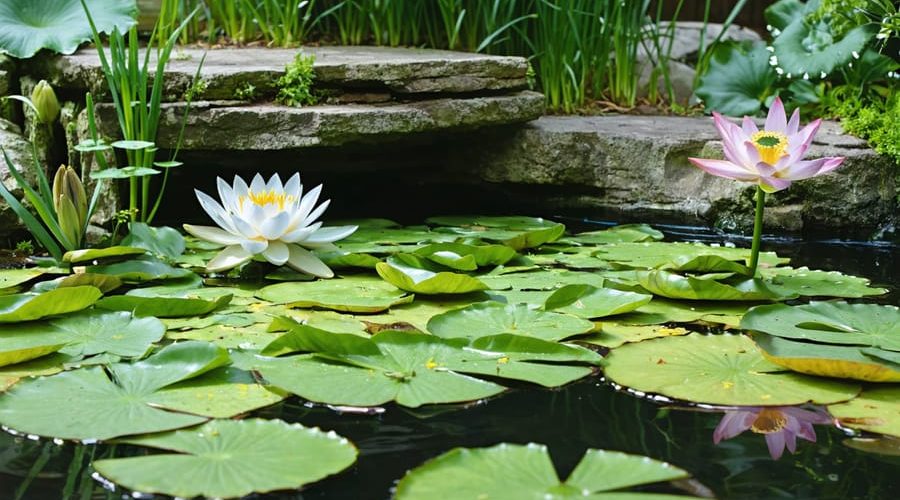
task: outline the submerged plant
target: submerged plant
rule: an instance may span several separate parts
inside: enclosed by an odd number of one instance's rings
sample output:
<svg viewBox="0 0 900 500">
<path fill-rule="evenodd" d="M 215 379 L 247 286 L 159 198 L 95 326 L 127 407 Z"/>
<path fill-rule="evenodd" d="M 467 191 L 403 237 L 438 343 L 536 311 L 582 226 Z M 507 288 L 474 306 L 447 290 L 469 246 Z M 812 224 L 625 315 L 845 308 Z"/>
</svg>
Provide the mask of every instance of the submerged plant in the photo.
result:
<svg viewBox="0 0 900 500">
<path fill-rule="evenodd" d="M 832 171 L 842 164 L 844 157 L 826 157 L 814 160 L 802 160 L 822 120 L 816 120 L 800 130 L 799 110 L 795 110 L 789 122 L 786 117 L 784 107 L 780 99 L 776 97 L 769 111 L 763 130 L 759 129 L 750 116 L 744 116 L 742 126 L 737 126 L 717 113 L 713 113 L 715 125 L 723 141 L 725 160 L 688 158 L 693 164 L 710 174 L 731 179 L 757 184 L 756 207 L 750 267 L 750 275 L 754 277 L 758 261 L 765 195 L 788 188 L 792 182 L 817 176 Z"/>
<path fill-rule="evenodd" d="M 713 433 L 713 440 L 716 445 L 722 440 L 732 438 L 749 429 L 753 432 L 764 435 L 771 457 L 776 460 L 782 456 L 785 446 L 793 454 L 796 450 L 796 442 L 797 436 L 811 442 L 816 442 L 816 435 L 812 424 L 830 424 L 832 419 L 827 413 L 820 409 L 808 410 L 796 407 L 746 407 L 741 410 L 727 411 Z"/>
<path fill-rule="evenodd" d="M 331 200 L 326 200 L 314 208 L 322 189 L 321 185 L 304 194 L 299 174 L 294 174 L 284 185 L 277 173 L 266 182 L 258 173 L 249 186 L 240 176 L 235 176 L 233 186 L 229 186 L 222 178 L 216 178 L 221 204 L 203 192 L 195 190 L 201 206 L 220 227 L 184 225 L 185 231 L 199 238 L 227 246 L 207 264 L 207 272 L 228 271 L 256 257 L 277 266 L 287 265 L 293 269 L 327 279 L 333 276 L 331 269 L 307 249 L 336 249 L 332 243 L 348 236 L 356 230 L 358 226 L 343 226 L 322 228 L 322 222 L 314 222 L 324 213 Z"/>
</svg>

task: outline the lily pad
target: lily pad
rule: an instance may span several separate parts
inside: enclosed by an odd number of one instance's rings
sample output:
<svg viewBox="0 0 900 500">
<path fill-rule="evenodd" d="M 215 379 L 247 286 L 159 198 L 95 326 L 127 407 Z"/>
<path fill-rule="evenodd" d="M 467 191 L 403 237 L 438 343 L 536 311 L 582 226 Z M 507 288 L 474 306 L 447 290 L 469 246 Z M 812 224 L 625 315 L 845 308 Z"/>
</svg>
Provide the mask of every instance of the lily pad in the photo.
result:
<svg viewBox="0 0 900 500">
<path fill-rule="evenodd" d="M 46 338 L 37 339 L 15 335 L 10 335 L 7 333 L 0 337 L 0 367 L 22 363 L 56 352 L 66 344 Z"/>
<path fill-rule="evenodd" d="M 0 289 L 11 288 L 27 282 L 44 274 L 44 271 L 40 269 L 31 268 L 29 269 L 4 269 L 0 270 Z"/>
<path fill-rule="evenodd" d="M 760 268 L 760 274 L 766 281 L 766 287 L 782 295 L 789 295 L 793 294 L 810 297 L 828 297 L 857 298 L 884 294 L 888 290 L 869 286 L 869 280 L 859 277 L 847 275 L 834 271 L 811 270 L 805 267 L 795 269 L 790 267 Z"/>
<path fill-rule="evenodd" d="M 168 346 L 146 359 L 132 364 L 115 364 L 104 367 L 82 368 L 50 376 L 21 381 L 10 389 L 0 400 L 0 423 L 20 432 L 61 438 L 82 440 L 107 439 L 124 435 L 156 432 L 195 425 L 204 421 L 206 417 L 171 412 L 150 404 L 156 392 L 175 383 L 195 377 L 229 362 L 227 352 L 208 343 L 184 342 Z M 107 373 L 107 369 L 115 375 L 112 379 Z"/>
<path fill-rule="evenodd" d="M 763 280 L 745 278 L 727 282 L 682 275 L 665 271 L 641 271 L 637 273 L 638 282 L 645 289 L 655 295 L 676 299 L 700 300 L 743 301 L 785 299 L 795 297 L 794 293 L 785 297 L 768 288 Z"/>
<path fill-rule="evenodd" d="M 355 447 L 344 438 L 335 434 L 277 420 L 249 419 L 240 421 L 216 420 L 194 428 L 160 434 L 121 440 L 126 443 L 177 452 L 134 457 L 99 460 L 91 464 L 102 475 L 112 481 L 135 491 L 164 494 L 182 498 L 201 496 L 213 498 L 228 498 L 285 489 L 296 489 L 341 471 L 354 463 L 357 453 Z"/>
<path fill-rule="evenodd" d="M 414 253 L 437 263 L 454 269 L 466 271 L 473 271 L 480 267 L 492 265 L 503 265 L 517 256 L 516 251 L 505 245 L 469 245 L 458 243 L 433 243 L 417 249 Z"/>
<path fill-rule="evenodd" d="M 539 218 L 512 216 L 440 216 L 430 218 L 425 221 L 431 224 L 441 226 L 436 231 L 454 234 L 459 236 L 499 242 L 516 250 L 536 247 L 559 238 L 565 231 L 565 225 Z"/>
<path fill-rule="evenodd" d="M 613 349 L 627 343 L 638 342 L 655 338 L 684 335 L 691 333 L 691 331 L 681 327 L 671 327 L 660 325 L 629 325 L 603 321 L 597 331 L 588 336 L 578 339 L 579 342 L 602 346 Z"/>
<path fill-rule="evenodd" d="M 288 282 L 267 286 L 257 291 L 256 296 L 276 304 L 285 304 L 291 307 L 306 308 L 313 307 L 330 309 L 339 311 L 372 313 L 386 310 L 393 306 L 413 302 L 413 296 L 380 279 L 368 276 L 355 276 L 351 277 L 309 282 Z"/>
<path fill-rule="evenodd" d="M 561 238 L 560 242 L 572 242 L 580 244 L 597 245 L 638 242 L 661 240 L 664 236 L 661 232 L 645 224 L 625 224 L 611 227 L 607 229 L 579 233 L 573 236 Z"/>
<path fill-rule="evenodd" d="M 434 316 L 428 321 L 427 328 L 429 332 L 440 337 L 449 338 L 464 337 L 475 338 L 507 333 L 532 337 L 553 341 L 587 333 L 595 328 L 592 322 L 570 315 L 553 312 L 535 310 L 524 304 L 506 304 L 488 301 Z"/>
<path fill-rule="evenodd" d="M 107 179 L 126 179 L 160 174 L 160 171 L 149 167 L 127 166 L 128 167 L 116 168 L 107 168 L 102 170 L 91 172 L 90 177 L 92 180 Z M 118 141 L 122 143 L 126 141 Z"/>
<path fill-rule="evenodd" d="M 278 403 L 285 398 L 286 394 L 273 388 L 258 384 L 252 375 L 248 372 L 230 366 L 215 369 L 201 375 L 167 387 L 158 391 L 148 398 L 150 404 L 176 411 L 219 418 L 227 418 Z"/>
<path fill-rule="evenodd" d="M 838 419 L 842 426 L 896 437 L 900 437 L 900 387 L 893 385 L 881 387 L 868 388 L 856 398 L 847 402 L 829 405 L 828 410 L 831 415 Z"/>
<path fill-rule="evenodd" d="M 143 257 L 137 259 L 111 264 L 86 267 L 87 272 L 117 276 L 125 283 L 141 283 L 152 281 L 188 278 L 195 274 L 187 269 L 174 267 L 152 257 Z"/>
<path fill-rule="evenodd" d="M 640 243 L 625 243 L 600 246 L 594 254 L 599 258 L 610 262 L 614 262 L 623 267 L 639 269 L 658 269 L 681 261 L 683 265 L 698 257 L 713 256 L 736 262 L 748 261 L 750 257 L 750 249 L 713 246 L 697 243 L 644 242 Z M 779 258 L 774 252 L 760 252 L 759 257 L 761 266 L 773 266 L 787 262 L 788 259 Z"/>
<path fill-rule="evenodd" d="M 638 391 L 661 394 L 670 397 L 699 403 L 741 406 L 780 406 L 807 403 L 827 404 L 849 400 L 859 392 L 859 385 L 806 376 L 791 372 L 766 360 L 748 337 L 741 335 L 691 335 L 660 338 L 626 345 L 612 350 L 607 357 L 606 375 L 611 381 Z"/>
<path fill-rule="evenodd" d="M 502 443 L 489 448 L 475 449 L 456 448 L 410 471 L 397 485 L 396 496 L 397 500 L 446 497 L 449 491 L 456 498 L 573 498 L 588 497 L 596 499 L 632 498 L 637 499 L 671 499 L 692 497 L 636 492 L 624 492 L 620 490 L 636 486 L 688 478 L 688 473 L 681 469 L 649 458 L 612 451 L 589 449 L 566 481 L 560 482 L 546 446 L 534 444 L 522 445 Z"/>
<path fill-rule="evenodd" d="M 429 295 L 438 294 L 457 294 L 468 293 L 487 289 L 487 286 L 476 278 L 467 275 L 442 270 L 437 266 L 414 255 L 406 254 L 399 254 L 389 257 L 386 262 L 376 264 L 376 270 L 383 279 L 402 290 Z"/>
<path fill-rule="evenodd" d="M 478 278 L 493 290 L 552 290 L 570 284 L 582 284 L 591 285 L 599 288 L 603 287 L 605 280 L 603 276 L 594 273 L 563 270 L 538 270 L 534 271 L 517 272 L 508 274 L 493 274 L 483 275 Z"/>
<path fill-rule="evenodd" d="M 653 297 L 650 295 L 628 292 L 607 288 L 599 288 L 588 285 L 568 285 L 561 288 L 548 297 L 543 305 L 544 309 L 571 314 L 582 318 L 591 319 L 621 314 L 630 312 L 650 302 Z"/>
<path fill-rule="evenodd" d="M 873 349 L 863 349 L 847 346 L 839 346 L 807 342 L 799 342 L 765 334 L 757 333 L 752 337 L 768 360 L 778 365 L 800 373 L 873 382 L 900 382 L 900 353 L 895 353 L 897 359 L 893 362 L 883 356 L 877 356 Z M 892 351 L 880 351 L 887 354 Z"/>
<path fill-rule="evenodd" d="M 19 363 L 0 367 L 0 392 L 4 392 L 22 379 L 46 375 L 51 375 L 63 371 L 66 363 L 71 360 L 71 356 L 56 353 L 49 355 L 41 356 L 29 361 Z"/>
<path fill-rule="evenodd" d="M 732 301 L 682 301 L 672 300 L 656 297 L 652 301 L 630 313 L 615 317 L 616 322 L 634 325 L 652 325 L 672 322 L 683 323 L 702 321 L 737 327 L 743 314 L 751 307 L 759 303 Z"/>
<path fill-rule="evenodd" d="M 108 275 L 91 273 L 80 273 L 64 276 L 53 280 L 43 281 L 35 285 L 32 289 L 32 291 L 41 293 L 60 288 L 80 286 L 93 286 L 101 290 L 104 294 L 119 288 L 124 283 L 117 277 Z"/>
<path fill-rule="evenodd" d="M 145 254 L 146 249 L 129 246 L 113 246 L 111 247 L 96 249 L 84 249 L 68 251 L 63 256 L 63 261 L 75 264 L 113 258 L 122 258 Z"/>
<path fill-rule="evenodd" d="M 60 288 L 39 294 L 15 294 L 0 296 L 0 323 L 10 323 L 35 320 L 51 316 L 77 311 L 86 308 L 98 300 L 103 295 L 100 290 L 92 286 L 70 287 Z"/>
<path fill-rule="evenodd" d="M 95 304 L 97 308 L 115 311 L 130 311 L 137 316 L 151 316 L 172 318 L 177 317 L 204 315 L 223 307 L 231 301 L 232 296 L 228 294 L 211 300 L 187 297 L 146 297 L 131 295 L 121 295 L 103 298 Z"/>
<path fill-rule="evenodd" d="M 123 244 L 144 249 L 152 253 L 168 259 L 176 259 L 185 251 L 186 245 L 183 235 L 175 229 L 167 226 L 153 227 L 145 223 L 133 222 L 129 225 L 130 231 L 128 235 L 122 240 Z"/>
</svg>

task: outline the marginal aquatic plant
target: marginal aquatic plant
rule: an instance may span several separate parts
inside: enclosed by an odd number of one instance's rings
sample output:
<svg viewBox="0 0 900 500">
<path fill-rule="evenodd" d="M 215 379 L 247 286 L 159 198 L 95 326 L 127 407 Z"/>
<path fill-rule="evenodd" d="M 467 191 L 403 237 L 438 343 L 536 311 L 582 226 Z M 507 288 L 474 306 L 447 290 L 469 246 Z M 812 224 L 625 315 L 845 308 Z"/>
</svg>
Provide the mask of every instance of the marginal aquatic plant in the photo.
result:
<svg viewBox="0 0 900 500">
<path fill-rule="evenodd" d="M 315 105 L 318 100 L 312 89 L 315 78 L 313 66 L 315 61 L 315 56 L 298 53 L 295 57 L 294 61 L 286 66 L 284 74 L 275 82 L 278 89 L 276 100 L 280 103 L 291 106 Z"/>
<path fill-rule="evenodd" d="M 713 440 L 716 445 L 724 439 L 730 439 L 749 429 L 753 432 L 764 435 L 771 457 L 776 460 L 782 456 L 785 447 L 792 453 L 796 452 L 796 439 L 799 437 L 811 442 L 816 442 L 816 435 L 813 427 L 814 423 L 820 425 L 831 423 L 832 419 L 824 410 L 816 408 L 809 410 L 796 407 L 745 407 L 740 410 L 727 411 L 713 433 Z"/>
<path fill-rule="evenodd" d="M 199 238 L 227 246 L 207 264 L 207 272 L 226 271 L 257 258 L 278 266 L 287 265 L 293 269 L 319 277 L 330 278 L 334 272 L 308 249 L 336 249 L 332 243 L 348 236 L 357 230 L 357 226 L 343 226 L 322 228 L 322 223 L 316 221 L 328 207 L 330 199 L 316 206 L 322 189 L 321 185 L 304 194 L 299 174 L 294 174 L 285 185 L 276 173 L 266 182 L 258 173 L 249 185 L 240 177 L 236 176 L 231 187 L 222 178 L 216 178 L 221 204 L 201 191 L 195 191 L 201 205 L 219 227 L 184 225 L 185 231 Z"/>
<path fill-rule="evenodd" d="M 779 191 L 788 188 L 792 182 L 817 176 L 832 171 L 842 164 L 844 157 L 826 157 L 808 161 L 802 159 L 810 146 L 822 120 L 816 120 L 800 130 L 799 110 L 795 110 L 788 123 L 782 101 L 776 97 L 769 111 L 763 130 L 759 129 L 750 116 L 744 116 L 742 126 L 737 126 L 717 113 L 713 113 L 716 127 L 723 141 L 725 160 L 688 158 L 693 164 L 710 174 L 740 181 L 757 184 L 755 217 L 751 257 L 749 268 L 750 276 L 755 276 L 759 254 L 763 217 L 765 194 Z"/>
</svg>

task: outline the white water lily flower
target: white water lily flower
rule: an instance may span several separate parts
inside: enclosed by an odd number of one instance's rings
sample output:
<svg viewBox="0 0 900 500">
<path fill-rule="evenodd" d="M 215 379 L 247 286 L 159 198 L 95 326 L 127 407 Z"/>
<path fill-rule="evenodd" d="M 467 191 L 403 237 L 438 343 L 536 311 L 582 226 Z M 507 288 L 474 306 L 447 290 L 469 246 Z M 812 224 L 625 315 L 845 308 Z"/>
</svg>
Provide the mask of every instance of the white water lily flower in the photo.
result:
<svg viewBox="0 0 900 500">
<path fill-rule="evenodd" d="M 332 270 L 308 249 L 337 249 L 332 243 L 351 235 L 358 226 L 322 227 L 322 222 L 315 222 L 328 207 L 330 200 L 326 200 L 314 208 L 322 189 L 321 184 L 304 195 L 299 174 L 294 174 L 284 185 L 277 173 L 267 182 L 257 173 L 249 186 L 241 177 L 235 176 L 233 186 L 229 186 L 222 178 L 216 178 L 221 204 L 200 190 L 195 192 L 202 207 L 219 227 L 184 224 L 184 229 L 195 237 L 227 246 L 207 264 L 207 272 L 224 271 L 238 266 L 254 258 L 263 259 L 277 266 L 286 265 L 298 271 L 324 278 L 334 277 Z"/>
</svg>

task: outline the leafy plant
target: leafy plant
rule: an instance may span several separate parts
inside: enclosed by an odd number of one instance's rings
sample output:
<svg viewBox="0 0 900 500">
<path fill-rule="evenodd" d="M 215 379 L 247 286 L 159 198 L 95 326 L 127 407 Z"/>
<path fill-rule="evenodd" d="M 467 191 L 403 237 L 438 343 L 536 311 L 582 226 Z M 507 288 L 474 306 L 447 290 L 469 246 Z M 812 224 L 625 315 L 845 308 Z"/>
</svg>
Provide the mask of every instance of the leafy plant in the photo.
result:
<svg viewBox="0 0 900 500">
<path fill-rule="evenodd" d="M 285 67 L 285 74 L 280 77 L 275 84 L 278 89 L 276 100 L 281 103 L 290 106 L 298 106 L 313 105 L 317 103 L 318 99 L 314 93 L 312 87 L 315 80 L 315 73 L 313 67 L 315 60 L 315 56 L 298 53 L 295 57 L 294 62 Z"/>
</svg>

